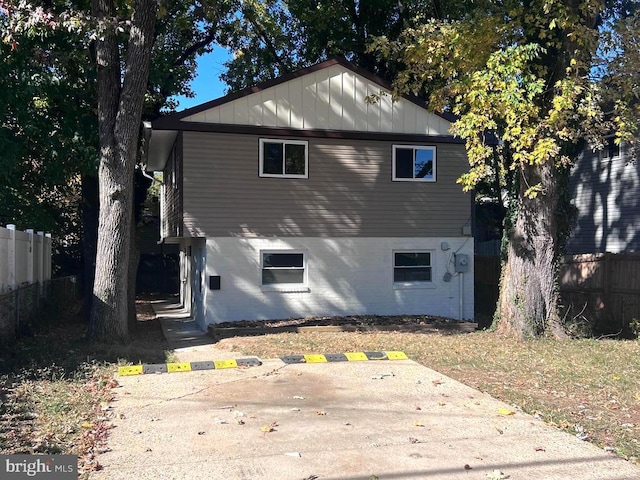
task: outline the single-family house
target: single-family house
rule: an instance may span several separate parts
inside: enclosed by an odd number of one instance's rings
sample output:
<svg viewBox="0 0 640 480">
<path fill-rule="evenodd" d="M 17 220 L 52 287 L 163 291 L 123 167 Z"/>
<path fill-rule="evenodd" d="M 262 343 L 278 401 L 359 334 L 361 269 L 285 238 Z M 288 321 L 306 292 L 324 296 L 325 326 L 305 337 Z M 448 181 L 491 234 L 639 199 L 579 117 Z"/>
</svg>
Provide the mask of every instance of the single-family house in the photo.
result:
<svg viewBox="0 0 640 480">
<path fill-rule="evenodd" d="M 640 162 L 632 161 L 629 144 L 616 145 L 613 136 L 608 138 L 604 149 L 594 151 L 589 145 L 582 151 L 571 173 L 569 185 L 569 193 L 572 203 L 577 209 L 577 218 L 567 245 L 567 254 L 640 252 Z"/>
<path fill-rule="evenodd" d="M 181 298 L 201 326 L 228 321 L 292 318 L 315 316 L 428 314 L 460 319 L 474 318 L 472 213 L 473 199 L 455 181 L 468 167 L 464 144 L 449 134 L 450 121 L 429 111 L 418 99 L 406 97 L 392 100 L 387 82 L 339 57 L 159 119 L 147 126 L 147 170 L 164 172 L 161 199 L 161 240 L 181 245 Z"/>
</svg>

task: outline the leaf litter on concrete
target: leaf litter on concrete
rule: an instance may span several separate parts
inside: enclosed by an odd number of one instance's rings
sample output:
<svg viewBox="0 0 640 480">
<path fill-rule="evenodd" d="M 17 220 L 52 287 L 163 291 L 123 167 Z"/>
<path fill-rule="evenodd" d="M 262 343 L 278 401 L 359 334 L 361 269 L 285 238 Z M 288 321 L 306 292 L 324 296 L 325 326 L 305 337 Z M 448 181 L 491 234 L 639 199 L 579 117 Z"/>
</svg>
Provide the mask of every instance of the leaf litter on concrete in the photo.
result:
<svg viewBox="0 0 640 480">
<path fill-rule="evenodd" d="M 322 332 L 284 333 L 250 337 L 234 337 L 221 340 L 215 346 L 265 358 L 274 358 L 281 355 L 362 351 L 397 350 L 404 351 L 409 358 L 493 396 L 583 440 L 591 442 L 626 459 L 640 464 L 640 393 L 640 341 L 576 339 L 560 341 L 547 338 L 521 341 L 484 331 L 464 334 L 431 334 L 400 332 Z"/>
</svg>

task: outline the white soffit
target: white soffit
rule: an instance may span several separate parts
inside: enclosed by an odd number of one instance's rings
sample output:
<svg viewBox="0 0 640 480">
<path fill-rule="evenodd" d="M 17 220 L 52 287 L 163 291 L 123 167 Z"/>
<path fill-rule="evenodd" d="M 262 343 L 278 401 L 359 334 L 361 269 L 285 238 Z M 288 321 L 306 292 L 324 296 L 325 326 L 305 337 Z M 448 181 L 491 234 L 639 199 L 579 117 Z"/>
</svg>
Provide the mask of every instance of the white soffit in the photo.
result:
<svg viewBox="0 0 640 480">
<path fill-rule="evenodd" d="M 307 74 L 181 119 L 186 122 L 258 126 L 309 130 L 313 129 L 431 135 L 448 135 L 450 122 L 403 98 L 392 102 L 390 92 L 368 79 L 338 64 Z M 379 101 L 373 104 L 366 101 L 369 95 L 379 95 Z"/>
</svg>

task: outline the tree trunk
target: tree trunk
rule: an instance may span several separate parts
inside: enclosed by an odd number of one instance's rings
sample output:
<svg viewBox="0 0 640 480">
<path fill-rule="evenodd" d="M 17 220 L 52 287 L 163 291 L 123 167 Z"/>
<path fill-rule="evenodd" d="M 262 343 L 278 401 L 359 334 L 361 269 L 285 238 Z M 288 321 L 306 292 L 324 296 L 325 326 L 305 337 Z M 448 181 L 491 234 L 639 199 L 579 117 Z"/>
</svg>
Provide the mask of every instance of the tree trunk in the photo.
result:
<svg viewBox="0 0 640 480">
<path fill-rule="evenodd" d="M 518 204 L 509 207 L 516 209 L 514 221 L 507 232 L 509 242 L 506 262 L 503 267 L 498 306 L 497 331 L 522 338 L 526 338 L 549 334 L 559 338 L 565 336 L 558 312 L 557 269 L 558 241 L 556 216 L 559 197 L 557 187 L 555 168 L 551 159 L 544 164 L 524 167 L 518 191 Z M 540 183 L 543 191 L 534 198 L 528 198 L 525 194 L 526 188 Z"/>
<path fill-rule="evenodd" d="M 144 96 L 147 84 L 157 5 L 154 0 L 136 0 L 132 20 L 123 73 L 120 68 L 119 47 L 115 30 L 105 30 L 101 38 L 96 42 L 98 113 L 100 151 L 99 182 L 100 208 L 96 268 L 89 333 L 91 339 L 95 341 L 128 341 L 128 280 L 133 192 L 133 179 Z M 115 6 L 112 0 L 93 0 L 92 12 L 98 21 L 103 21 L 109 26 L 115 15 Z"/>
<path fill-rule="evenodd" d="M 83 273 L 82 280 L 83 302 L 83 317 L 86 322 L 89 323 L 93 293 L 93 289 L 95 270 L 97 239 L 99 206 L 98 193 L 98 183 L 95 175 L 83 174 L 81 179 L 82 187 L 82 211 L 83 231 L 82 236 L 83 258 Z"/>
</svg>

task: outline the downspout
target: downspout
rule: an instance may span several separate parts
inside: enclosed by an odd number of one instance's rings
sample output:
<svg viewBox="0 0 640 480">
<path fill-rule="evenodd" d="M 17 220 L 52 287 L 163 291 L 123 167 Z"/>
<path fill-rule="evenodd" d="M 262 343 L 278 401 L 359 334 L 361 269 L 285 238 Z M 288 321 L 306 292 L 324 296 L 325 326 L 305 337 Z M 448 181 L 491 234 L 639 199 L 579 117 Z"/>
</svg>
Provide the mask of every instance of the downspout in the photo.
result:
<svg viewBox="0 0 640 480">
<path fill-rule="evenodd" d="M 147 121 L 143 121 L 143 138 L 144 140 L 142 156 L 141 169 L 143 176 L 155 182 L 162 184 L 163 182 L 153 176 L 149 175 L 146 170 L 148 154 L 148 149 L 150 144 L 150 140 L 152 135 L 152 127 L 151 122 Z"/>
<path fill-rule="evenodd" d="M 152 125 L 150 121 L 143 121 L 143 138 L 144 142 L 142 148 L 142 154 L 141 171 L 144 177 L 149 178 L 152 182 L 157 182 L 163 185 L 163 182 L 153 176 L 148 174 L 146 169 L 149 150 L 150 141 L 152 134 Z M 156 243 L 158 245 L 164 244 L 164 238 L 160 238 Z"/>
</svg>

